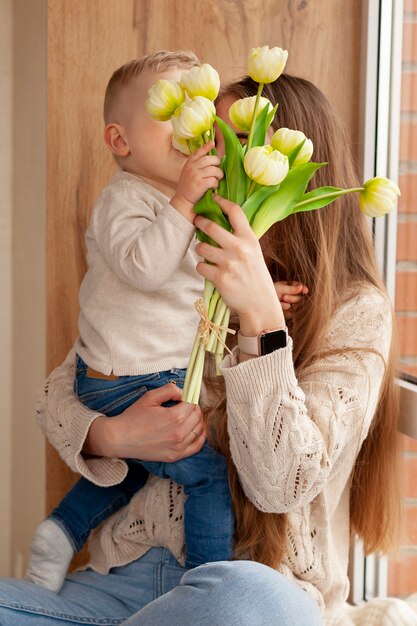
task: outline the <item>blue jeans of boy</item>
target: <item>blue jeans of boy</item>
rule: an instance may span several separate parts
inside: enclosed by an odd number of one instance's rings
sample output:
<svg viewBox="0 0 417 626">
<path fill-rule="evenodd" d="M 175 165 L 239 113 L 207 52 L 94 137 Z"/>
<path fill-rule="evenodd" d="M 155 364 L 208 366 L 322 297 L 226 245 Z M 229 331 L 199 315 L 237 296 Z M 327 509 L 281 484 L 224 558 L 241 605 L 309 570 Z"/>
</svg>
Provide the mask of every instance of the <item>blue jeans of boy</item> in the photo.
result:
<svg viewBox="0 0 417 626">
<path fill-rule="evenodd" d="M 79 480 L 49 516 L 65 531 L 76 552 L 81 549 L 93 529 L 114 512 L 128 503 L 133 495 L 145 484 L 149 472 L 162 478 L 169 478 L 182 485 L 187 496 L 184 512 L 184 525 L 186 548 L 186 567 L 194 567 L 207 562 L 228 560 L 232 557 L 234 518 L 228 480 L 227 464 L 223 456 L 213 450 L 206 442 L 198 453 L 174 463 L 151 462 L 132 459 L 127 460 L 129 469 L 126 477 L 120 484 L 110 487 L 99 487 L 83 478 Z M 185 376 L 185 370 L 178 369 L 138 376 L 120 376 L 115 381 L 88 376 L 88 366 L 77 356 L 76 368 L 75 391 L 83 404 L 110 417 L 120 413 L 148 391 L 174 381 L 178 386 L 183 387 Z"/>
</svg>

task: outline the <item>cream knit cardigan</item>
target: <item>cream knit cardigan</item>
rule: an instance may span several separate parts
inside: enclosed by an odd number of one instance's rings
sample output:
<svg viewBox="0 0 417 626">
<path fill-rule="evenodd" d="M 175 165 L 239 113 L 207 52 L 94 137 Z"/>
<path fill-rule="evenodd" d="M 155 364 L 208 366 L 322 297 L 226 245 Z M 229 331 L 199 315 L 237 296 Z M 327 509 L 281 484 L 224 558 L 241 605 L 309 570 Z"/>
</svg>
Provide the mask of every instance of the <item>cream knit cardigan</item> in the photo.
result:
<svg viewBox="0 0 417 626">
<path fill-rule="evenodd" d="M 381 293 L 373 288 L 366 288 L 343 304 L 334 315 L 324 348 L 371 348 L 373 352 L 359 350 L 321 359 L 297 381 L 293 365 L 291 339 L 287 348 L 238 364 L 237 348 L 223 360 L 222 371 L 225 379 L 231 451 L 245 492 L 249 500 L 263 512 L 287 513 L 289 522 L 286 555 L 278 570 L 297 583 L 315 598 L 329 619 L 339 611 L 348 594 L 349 508 L 350 475 L 361 444 L 367 435 L 375 410 L 390 344 L 392 325 L 391 305 Z M 101 573 L 139 558 L 152 546 L 165 546 L 181 562 L 184 556 L 183 514 L 184 496 L 182 488 L 170 480 L 150 476 L 144 488 L 134 495 L 129 505 L 114 514 L 93 533 L 90 543 L 91 567 Z M 98 485 L 107 486 L 119 483 L 126 475 L 127 467 L 123 459 L 84 457 L 81 452 L 90 425 L 97 415 L 80 404 L 72 391 L 74 372 L 74 351 L 71 351 L 62 365 L 51 373 L 37 408 L 38 420 L 43 431 L 70 468 Z"/>
</svg>

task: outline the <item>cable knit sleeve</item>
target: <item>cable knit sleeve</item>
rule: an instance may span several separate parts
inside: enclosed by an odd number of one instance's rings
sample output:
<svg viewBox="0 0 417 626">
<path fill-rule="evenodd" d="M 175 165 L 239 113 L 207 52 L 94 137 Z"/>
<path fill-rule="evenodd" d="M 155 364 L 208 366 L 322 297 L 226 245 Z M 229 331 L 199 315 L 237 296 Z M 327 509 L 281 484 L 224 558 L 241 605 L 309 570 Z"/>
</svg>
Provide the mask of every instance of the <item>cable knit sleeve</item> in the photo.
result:
<svg viewBox="0 0 417 626">
<path fill-rule="evenodd" d="M 352 348 L 352 351 L 320 358 L 297 382 L 292 360 L 292 342 L 285 348 L 264 356 L 241 363 L 237 363 L 237 350 L 223 361 L 222 372 L 225 378 L 231 453 L 247 497 L 259 510 L 277 513 L 289 512 L 309 504 L 320 493 L 332 474 L 338 472 L 349 452 L 355 447 L 357 452 L 368 431 L 376 406 L 390 344 L 392 328 L 391 305 L 381 293 L 369 288 L 344 304 L 336 313 L 328 333 L 325 350 Z"/>
<path fill-rule="evenodd" d="M 42 431 L 67 465 L 73 470 L 99 486 L 109 486 L 120 483 L 127 474 L 127 464 L 122 460 L 103 457 L 93 457 L 83 456 L 81 452 L 90 426 L 94 419 L 102 414 L 90 410 L 81 403 L 73 391 L 73 385 L 75 369 L 75 352 L 73 348 L 68 354 L 64 362 L 52 372 L 46 382 L 44 389 L 39 393 L 36 404 L 36 414 L 38 423 Z"/>
</svg>

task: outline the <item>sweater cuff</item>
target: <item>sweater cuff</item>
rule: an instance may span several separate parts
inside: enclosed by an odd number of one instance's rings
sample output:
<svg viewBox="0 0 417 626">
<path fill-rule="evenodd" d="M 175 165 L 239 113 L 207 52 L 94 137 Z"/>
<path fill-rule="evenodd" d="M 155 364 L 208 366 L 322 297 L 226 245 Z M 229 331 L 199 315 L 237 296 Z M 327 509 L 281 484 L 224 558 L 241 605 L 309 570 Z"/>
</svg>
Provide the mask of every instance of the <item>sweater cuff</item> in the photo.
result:
<svg viewBox="0 0 417 626">
<path fill-rule="evenodd" d="M 159 214 L 164 217 L 169 221 L 177 228 L 187 236 L 191 240 L 196 231 L 196 227 L 184 217 L 170 204 L 166 204 L 162 209 Z"/>
<path fill-rule="evenodd" d="M 71 438 L 75 452 L 74 458 L 77 471 L 84 477 L 96 485 L 103 487 L 113 486 L 123 481 L 127 474 L 128 470 L 127 463 L 121 459 L 104 457 L 85 456 L 81 453 L 90 427 L 92 423 L 97 417 L 102 416 L 99 412 L 95 414 L 81 404 L 77 409 L 77 420 L 72 421 Z"/>
<path fill-rule="evenodd" d="M 293 388 L 297 386 L 298 382 L 295 375 L 292 357 L 292 341 L 289 336 L 287 347 L 278 349 L 267 355 L 253 358 L 241 363 L 238 362 L 239 348 L 235 346 L 231 355 L 227 355 L 221 365 L 221 371 L 225 379 L 227 395 L 228 400 L 236 404 L 244 404 L 253 403 L 254 398 L 265 397 L 281 393 L 284 388 Z"/>
</svg>

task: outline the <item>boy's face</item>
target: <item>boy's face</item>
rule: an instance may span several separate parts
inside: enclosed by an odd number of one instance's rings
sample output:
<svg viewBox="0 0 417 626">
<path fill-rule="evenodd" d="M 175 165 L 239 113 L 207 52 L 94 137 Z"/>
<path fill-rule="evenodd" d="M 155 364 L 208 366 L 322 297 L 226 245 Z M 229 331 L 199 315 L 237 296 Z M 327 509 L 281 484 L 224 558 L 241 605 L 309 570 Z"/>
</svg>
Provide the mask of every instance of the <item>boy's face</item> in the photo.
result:
<svg viewBox="0 0 417 626">
<path fill-rule="evenodd" d="M 165 122 L 154 120 L 145 109 L 145 102 L 148 90 L 156 80 L 161 79 L 179 80 L 184 69 L 174 68 L 160 73 L 146 71 L 141 74 L 135 82 L 124 92 L 121 103 L 121 123 L 124 127 L 130 151 L 125 160 L 126 170 L 139 175 L 147 179 L 156 187 L 168 195 L 176 188 L 183 167 L 187 157 L 172 147 L 172 125 L 170 120 Z"/>
</svg>

